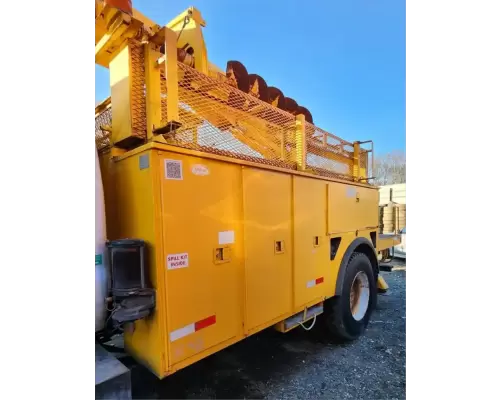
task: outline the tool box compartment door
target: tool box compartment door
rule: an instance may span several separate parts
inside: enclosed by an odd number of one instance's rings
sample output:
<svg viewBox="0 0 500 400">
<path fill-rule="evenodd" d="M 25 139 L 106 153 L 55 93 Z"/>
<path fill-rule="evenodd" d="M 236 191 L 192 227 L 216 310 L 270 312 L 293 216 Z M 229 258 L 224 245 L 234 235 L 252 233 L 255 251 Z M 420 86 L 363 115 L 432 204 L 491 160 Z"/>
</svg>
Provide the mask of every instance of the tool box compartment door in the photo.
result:
<svg viewBox="0 0 500 400">
<path fill-rule="evenodd" d="M 239 225 L 241 218 L 241 169 L 236 165 L 184 155 L 166 153 L 160 160 L 162 169 L 161 180 L 161 220 L 166 273 L 166 297 L 169 356 L 170 366 L 236 336 L 242 325 L 241 298 L 241 233 Z"/>
<path fill-rule="evenodd" d="M 352 232 L 369 228 L 371 229 L 377 227 L 378 223 L 378 194 L 377 189 L 332 182 L 328 184 L 328 233 L 332 235 L 340 233 Z"/>
<path fill-rule="evenodd" d="M 294 225 L 294 304 L 295 310 L 302 307 L 323 299 L 332 291 L 333 272 L 329 264 L 329 242 L 326 235 L 327 195 L 327 184 L 323 181 L 299 177 L 294 177 L 293 184 L 294 201 L 293 205 Z"/>
<path fill-rule="evenodd" d="M 245 257 L 246 310 L 245 332 L 251 332 L 257 328 L 271 322 L 291 310 L 292 270 L 291 195 L 292 186 L 290 175 L 256 169 L 243 168 L 243 198 Z"/>
</svg>

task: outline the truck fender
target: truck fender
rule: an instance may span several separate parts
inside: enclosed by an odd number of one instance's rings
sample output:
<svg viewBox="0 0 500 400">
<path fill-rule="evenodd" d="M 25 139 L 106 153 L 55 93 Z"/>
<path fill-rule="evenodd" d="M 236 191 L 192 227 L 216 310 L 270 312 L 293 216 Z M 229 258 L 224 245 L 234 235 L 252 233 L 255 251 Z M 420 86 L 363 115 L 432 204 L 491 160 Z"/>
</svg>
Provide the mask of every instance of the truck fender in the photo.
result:
<svg viewBox="0 0 500 400">
<path fill-rule="evenodd" d="M 378 272 L 378 265 L 377 254 L 375 249 L 371 241 L 366 238 L 362 237 L 358 237 L 349 245 L 343 257 L 340 265 L 336 283 L 335 296 L 340 296 L 342 292 L 342 289 L 344 278 L 349 261 L 354 252 L 360 252 L 366 254 L 370 260 L 373 268 L 375 281 L 377 281 Z"/>
</svg>

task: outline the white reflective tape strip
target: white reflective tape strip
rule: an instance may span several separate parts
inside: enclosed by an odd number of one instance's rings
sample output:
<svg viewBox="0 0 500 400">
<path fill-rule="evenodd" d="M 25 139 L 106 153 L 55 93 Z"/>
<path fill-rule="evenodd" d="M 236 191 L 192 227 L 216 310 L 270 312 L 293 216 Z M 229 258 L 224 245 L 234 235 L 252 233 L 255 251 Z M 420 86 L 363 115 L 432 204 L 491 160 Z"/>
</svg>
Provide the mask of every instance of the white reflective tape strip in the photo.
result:
<svg viewBox="0 0 500 400">
<path fill-rule="evenodd" d="M 309 288 L 314 287 L 316 284 L 316 280 L 312 280 L 308 281 L 306 285 L 308 289 Z"/>
<path fill-rule="evenodd" d="M 193 323 L 184 327 L 171 332 L 170 335 L 170 341 L 172 342 L 195 332 L 195 324 Z"/>
</svg>

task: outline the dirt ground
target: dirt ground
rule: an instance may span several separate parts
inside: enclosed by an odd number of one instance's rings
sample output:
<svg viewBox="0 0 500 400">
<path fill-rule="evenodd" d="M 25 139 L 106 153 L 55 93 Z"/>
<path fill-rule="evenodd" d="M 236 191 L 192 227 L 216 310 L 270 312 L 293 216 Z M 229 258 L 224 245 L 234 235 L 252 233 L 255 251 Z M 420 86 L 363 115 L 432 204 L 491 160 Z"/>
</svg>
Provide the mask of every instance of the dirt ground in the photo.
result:
<svg viewBox="0 0 500 400">
<path fill-rule="evenodd" d="M 127 363 L 132 370 L 133 398 L 138 399 L 224 399 L 323 399 L 405 399 L 406 369 L 405 326 L 406 312 L 406 268 L 403 260 L 392 273 L 381 272 L 391 288 L 387 293 L 379 295 L 377 308 L 365 335 L 355 342 L 348 344 L 335 343 L 323 330 L 314 328 L 308 332 L 298 328 L 285 335 L 269 329 L 251 337 L 160 381 L 141 366 Z"/>
</svg>

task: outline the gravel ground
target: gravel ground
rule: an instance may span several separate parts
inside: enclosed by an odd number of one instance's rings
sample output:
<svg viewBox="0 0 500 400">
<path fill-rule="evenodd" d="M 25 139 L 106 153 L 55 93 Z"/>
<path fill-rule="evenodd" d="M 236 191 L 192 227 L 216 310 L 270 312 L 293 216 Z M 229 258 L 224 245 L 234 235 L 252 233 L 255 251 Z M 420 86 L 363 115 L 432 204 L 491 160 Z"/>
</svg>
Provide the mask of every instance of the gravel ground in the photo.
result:
<svg viewBox="0 0 500 400">
<path fill-rule="evenodd" d="M 390 287 L 388 293 L 379 295 L 377 308 L 365 335 L 355 342 L 348 344 L 335 343 L 323 330 L 314 328 L 308 332 L 298 328 L 285 335 L 270 329 L 248 338 L 161 381 L 157 379 L 145 369 L 137 365 L 132 366 L 132 377 L 133 397 L 137 399 L 165 399 L 169 398 L 216 399 L 226 398 L 233 399 L 249 398 L 286 399 L 405 399 L 406 340 L 405 335 L 406 301 L 405 261 L 397 263 L 396 270 L 390 273 L 382 273 Z"/>
</svg>

